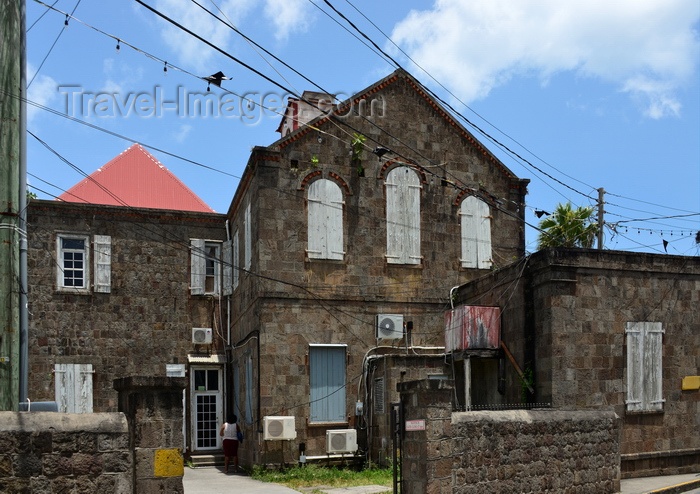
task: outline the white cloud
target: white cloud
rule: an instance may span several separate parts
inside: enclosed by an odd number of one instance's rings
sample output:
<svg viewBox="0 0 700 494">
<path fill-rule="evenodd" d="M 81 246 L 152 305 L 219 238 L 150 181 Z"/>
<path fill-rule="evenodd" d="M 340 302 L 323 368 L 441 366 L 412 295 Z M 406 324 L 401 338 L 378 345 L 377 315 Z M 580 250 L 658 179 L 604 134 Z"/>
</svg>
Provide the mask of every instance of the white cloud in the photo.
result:
<svg viewBox="0 0 700 494">
<path fill-rule="evenodd" d="M 30 81 L 34 78 L 32 83 L 27 90 L 27 99 L 30 101 L 27 105 L 27 120 L 30 124 L 41 110 L 31 103 L 32 102 L 44 106 L 49 106 L 50 103 L 59 96 L 58 85 L 54 79 L 45 75 L 39 74 L 34 77 L 36 73 L 35 67 L 28 63 L 27 66 L 27 80 Z"/>
<path fill-rule="evenodd" d="M 681 111 L 673 92 L 697 73 L 700 45 L 694 26 L 700 17 L 696 2 L 684 0 L 558 0 L 529 1 L 513 2 L 509 0 L 436 0 L 433 10 L 411 11 L 406 18 L 395 26 L 392 39 L 422 67 L 467 102 L 486 97 L 493 88 L 506 84 L 513 77 L 536 76 L 544 83 L 558 72 L 567 71 L 615 84 L 623 91 L 645 103 L 645 114 L 653 118 L 676 115 Z"/>
<path fill-rule="evenodd" d="M 264 11 L 265 15 L 274 25 L 275 38 L 278 40 L 286 40 L 291 33 L 307 31 L 314 19 L 310 4 L 307 0 L 266 0 Z"/>
<path fill-rule="evenodd" d="M 189 135 L 193 129 L 193 126 L 187 124 L 183 124 L 179 126 L 177 131 L 173 134 L 173 138 L 174 138 L 176 142 L 180 143 L 184 142 Z"/>
<path fill-rule="evenodd" d="M 214 45 L 226 50 L 228 42 L 235 32 L 193 3 L 180 0 L 158 0 L 155 5 L 158 10 Z M 178 57 L 178 63 L 188 66 L 202 74 L 217 72 L 209 65 L 216 51 L 184 31 L 173 25 L 163 21 L 161 31 L 161 37 Z M 235 27 L 247 13 L 256 0 L 224 0 L 218 4 L 223 14 L 212 5 L 207 4 L 208 9 L 225 21 L 232 23 Z"/>
</svg>

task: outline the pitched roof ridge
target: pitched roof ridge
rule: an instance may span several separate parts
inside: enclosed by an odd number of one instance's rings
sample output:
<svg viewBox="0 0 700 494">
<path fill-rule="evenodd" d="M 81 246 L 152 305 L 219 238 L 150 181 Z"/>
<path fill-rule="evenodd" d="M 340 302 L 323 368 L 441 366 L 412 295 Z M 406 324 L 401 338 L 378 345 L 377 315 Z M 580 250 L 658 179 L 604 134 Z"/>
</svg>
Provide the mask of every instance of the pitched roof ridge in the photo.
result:
<svg viewBox="0 0 700 494">
<path fill-rule="evenodd" d="M 207 204 L 159 160 L 143 146 L 139 142 L 134 143 L 59 196 L 59 200 L 70 202 L 81 202 L 103 204 L 125 205 L 129 207 L 147 207 L 159 209 L 177 209 L 177 195 L 190 197 L 182 202 L 185 210 L 215 212 L 212 208 Z M 164 190 L 171 190 L 170 197 L 164 199 L 156 193 L 147 197 L 142 192 L 138 192 L 134 195 L 127 192 L 128 188 L 134 188 L 119 182 L 124 182 L 125 174 L 139 172 L 139 170 L 159 180 L 164 180 Z M 80 198 L 81 192 L 85 193 L 88 199 Z M 113 173 L 108 172 L 114 167 Z M 109 190 L 115 187 L 117 183 L 116 190 Z M 148 167 L 151 171 L 147 172 Z M 161 179 L 156 178 L 160 175 Z"/>
</svg>

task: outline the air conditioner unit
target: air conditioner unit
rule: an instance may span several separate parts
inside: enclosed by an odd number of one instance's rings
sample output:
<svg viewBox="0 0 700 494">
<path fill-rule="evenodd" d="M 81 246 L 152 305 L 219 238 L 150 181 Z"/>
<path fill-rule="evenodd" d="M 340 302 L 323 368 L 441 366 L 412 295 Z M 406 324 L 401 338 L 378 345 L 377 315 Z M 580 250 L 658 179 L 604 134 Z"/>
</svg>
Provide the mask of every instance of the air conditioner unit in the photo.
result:
<svg viewBox="0 0 700 494">
<path fill-rule="evenodd" d="M 192 328 L 192 344 L 212 344 L 212 328 Z"/>
<path fill-rule="evenodd" d="M 376 339 L 399 339 L 403 338 L 404 334 L 403 315 L 395 314 L 380 314 L 376 316 Z"/>
<path fill-rule="evenodd" d="M 295 418 L 294 416 L 265 416 L 263 419 L 263 440 L 291 440 L 296 439 Z"/>
<path fill-rule="evenodd" d="M 357 431 L 354 429 L 347 429 L 345 430 L 330 430 L 326 431 L 326 447 L 327 453 L 351 453 L 357 451 L 358 448 L 357 443 Z"/>
</svg>

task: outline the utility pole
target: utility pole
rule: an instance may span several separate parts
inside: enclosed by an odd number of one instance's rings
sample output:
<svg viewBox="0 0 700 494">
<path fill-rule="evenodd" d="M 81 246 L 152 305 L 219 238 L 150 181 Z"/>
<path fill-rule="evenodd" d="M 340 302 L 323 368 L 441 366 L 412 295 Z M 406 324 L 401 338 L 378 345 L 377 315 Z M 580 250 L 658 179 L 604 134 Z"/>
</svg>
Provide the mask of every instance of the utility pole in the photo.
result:
<svg viewBox="0 0 700 494">
<path fill-rule="evenodd" d="M 604 197 L 605 191 L 602 187 L 598 189 L 598 221 L 597 244 L 598 250 L 603 250 L 603 237 L 604 215 Z"/>
<path fill-rule="evenodd" d="M 20 137 L 21 103 L 20 93 L 21 81 L 21 58 L 22 0 L 0 0 L 0 410 L 18 411 L 19 383 L 19 350 L 20 346 L 19 301 L 19 246 L 22 233 L 19 222 L 20 202 Z"/>
</svg>

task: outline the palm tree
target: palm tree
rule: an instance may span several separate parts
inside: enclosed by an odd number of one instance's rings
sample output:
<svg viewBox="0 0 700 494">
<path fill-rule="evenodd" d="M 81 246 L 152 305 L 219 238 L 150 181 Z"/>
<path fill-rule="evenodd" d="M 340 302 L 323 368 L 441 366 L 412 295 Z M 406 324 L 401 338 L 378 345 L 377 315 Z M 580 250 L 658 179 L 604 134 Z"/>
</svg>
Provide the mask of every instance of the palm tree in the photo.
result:
<svg viewBox="0 0 700 494">
<path fill-rule="evenodd" d="M 570 203 L 558 204 L 553 213 L 540 222 L 539 227 L 541 231 L 538 238 L 539 249 L 554 247 L 567 247 L 592 248 L 595 239 L 598 232 L 598 225 L 592 221 L 594 207 L 579 207 L 574 209 Z"/>
</svg>

